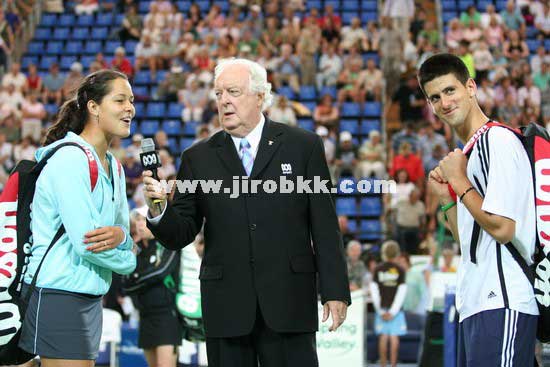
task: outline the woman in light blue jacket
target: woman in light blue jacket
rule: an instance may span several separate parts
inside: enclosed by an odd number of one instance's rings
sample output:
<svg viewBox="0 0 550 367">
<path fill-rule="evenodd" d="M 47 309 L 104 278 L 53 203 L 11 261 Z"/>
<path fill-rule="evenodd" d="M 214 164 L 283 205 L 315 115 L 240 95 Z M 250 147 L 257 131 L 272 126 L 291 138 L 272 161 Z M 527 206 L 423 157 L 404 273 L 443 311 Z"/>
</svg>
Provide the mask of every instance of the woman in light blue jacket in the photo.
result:
<svg viewBox="0 0 550 367">
<path fill-rule="evenodd" d="M 22 328 L 20 347 L 29 352 L 40 355 L 43 367 L 92 367 L 98 353 L 102 324 L 102 297 L 110 288 L 112 272 L 128 274 L 134 270 L 136 263 L 132 239 L 129 232 L 129 212 L 126 196 L 124 172 L 114 156 L 107 151 L 112 137 L 127 137 L 130 132 L 130 123 L 135 114 L 132 89 L 125 75 L 115 71 L 105 70 L 87 76 L 80 85 L 74 98 L 66 102 L 61 108 L 58 119 L 48 131 L 43 148 L 37 151 L 36 158 L 39 162 L 51 148 L 65 142 L 75 142 L 85 149 L 72 146 L 62 147 L 51 157 L 37 180 L 31 213 L 32 244 L 30 261 L 24 283 L 30 284 L 42 259 L 43 265 L 38 273 L 36 287 L 31 297 Z M 45 252 L 61 225 L 66 231 L 45 256 Z"/>
</svg>

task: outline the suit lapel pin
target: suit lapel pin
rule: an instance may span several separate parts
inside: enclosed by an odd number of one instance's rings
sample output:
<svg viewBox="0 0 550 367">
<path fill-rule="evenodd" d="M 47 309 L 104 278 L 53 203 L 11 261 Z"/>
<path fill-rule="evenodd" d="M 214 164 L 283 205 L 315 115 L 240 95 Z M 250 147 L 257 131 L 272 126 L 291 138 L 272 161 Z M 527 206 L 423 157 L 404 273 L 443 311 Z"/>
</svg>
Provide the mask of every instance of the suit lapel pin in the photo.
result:
<svg viewBox="0 0 550 367">
<path fill-rule="evenodd" d="M 269 140 L 268 143 L 269 146 L 273 145 L 274 142 L 271 140 Z"/>
</svg>

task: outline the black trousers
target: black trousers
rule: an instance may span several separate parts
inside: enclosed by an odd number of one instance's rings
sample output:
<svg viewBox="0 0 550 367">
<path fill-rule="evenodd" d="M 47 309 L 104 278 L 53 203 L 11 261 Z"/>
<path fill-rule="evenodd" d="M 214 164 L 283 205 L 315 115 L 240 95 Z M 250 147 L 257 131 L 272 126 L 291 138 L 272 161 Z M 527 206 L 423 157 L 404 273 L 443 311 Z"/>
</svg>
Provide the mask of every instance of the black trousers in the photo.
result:
<svg viewBox="0 0 550 367">
<path fill-rule="evenodd" d="M 266 324 L 258 305 L 256 311 L 256 320 L 251 334 L 239 337 L 219 338 L 213 338 L 207 337 L 206 341 L 208 362 L 209 367 L 319 367 L 316 349 L 316 342 L 315 333 L 278 333 L 269 328 Z"/>
</svg>

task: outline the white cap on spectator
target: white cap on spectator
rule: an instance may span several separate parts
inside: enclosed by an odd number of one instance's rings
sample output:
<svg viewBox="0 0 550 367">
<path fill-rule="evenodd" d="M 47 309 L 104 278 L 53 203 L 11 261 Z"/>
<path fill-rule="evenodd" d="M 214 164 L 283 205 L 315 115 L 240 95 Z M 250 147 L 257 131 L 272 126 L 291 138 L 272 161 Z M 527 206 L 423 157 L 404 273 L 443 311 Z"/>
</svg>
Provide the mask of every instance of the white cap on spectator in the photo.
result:
<svg viewBox="0 0 550 367">
<path fill-rule="evenodd" d="M 183 72 L 183 70 L 182 66 L 176 63 L 177 64 L 172 65 L 171 69 L 169 70 L 173 73 L 179 73 Z"/>
<path fill-rule="evenodd" d="M 348 131 L 342 131 L 340 134 L 340 141 L 342 142 L 347 141 L 351 141 L 352 139 L 352 134 Z"/>
<path fill-rule="evenodd" d="M 240 47 L 240 51 L 244 53 L 250 53 L 252 50 L 250 46 L 251 45 L 245 44 L 244 44 Z"/>
<path fill-rule="evenodd" d="M 138 133 L 139 134 L 134 134 L 132 137 L 132 141 L 135 142 L 141 142 L 143 140 L 143 136 L 142 135 Z"/>
<path fill-rule="evenodd" d="M 124 47 L 120 46 L 116 48 L 114 53 L 115 55 L 120 54 L 125 55 L 126 52 Z"/>
<path fill-rule="evenodd" d="M 255 4 L 250 7 L 251 10 L 259 13 L 260 11 L 261 13 L 261 7 L 259 5 Z"/>
<path fill-rule="evenodd" d="M 70 70 L 73 71 L 78 72 L 82 72 L 83 68 L 82 64 L 78 62 L 73 62 L 70 67 Z"/>
<path fill-rule="evenodd" d="M 320 136 L 328 136 L 328 129 L 324 126 L 319 126 L 316 130 L 316 134 Z"/>
<path fill-rule="evenodd" d="M 374 136 L 378 136 L 378 137 L 380 136 L 380 132 L 377 130 L 371 130 L 369 133 L 369 138 L 371 138 L 371 140 Z"/>
</svg>

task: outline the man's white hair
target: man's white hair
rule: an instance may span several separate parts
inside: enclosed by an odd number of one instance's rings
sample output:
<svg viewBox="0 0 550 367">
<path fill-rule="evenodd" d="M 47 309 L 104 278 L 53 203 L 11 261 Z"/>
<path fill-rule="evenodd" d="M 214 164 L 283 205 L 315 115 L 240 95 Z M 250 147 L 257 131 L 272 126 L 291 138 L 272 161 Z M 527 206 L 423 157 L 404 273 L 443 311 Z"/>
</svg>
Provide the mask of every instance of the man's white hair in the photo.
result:
<svg viewBox="0 0 550 367">
<path fill-rule="evenodd" d="M 236 65 L 242 65 L 248 68 L 250 77 L 249 82 L 249 88 L 251 92 L 263 94 L 262 112 L 268 109 L 273 104 L 273 96 L 271 92 L 272 87 L 271 83 L 267 82 L 267 72 L 265 68 L 256 62 L 247 59 L 239 58 L 232 58 L 228 59 L 224 59 L 220 60 L 215 68 L 214 75 L 214 81 L 216 81 L 219 76 L 227 66 Z"/>
</svg>

